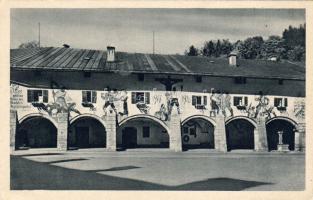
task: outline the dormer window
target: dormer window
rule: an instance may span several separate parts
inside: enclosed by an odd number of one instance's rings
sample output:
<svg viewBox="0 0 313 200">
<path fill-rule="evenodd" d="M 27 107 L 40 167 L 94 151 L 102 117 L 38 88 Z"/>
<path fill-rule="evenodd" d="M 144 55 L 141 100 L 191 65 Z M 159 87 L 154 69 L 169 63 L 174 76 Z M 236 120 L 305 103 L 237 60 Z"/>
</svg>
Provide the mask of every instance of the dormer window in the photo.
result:
<svg viewBox="0 0 313 200">
<path fill-rule="evenodd" d="M 247 105 L 248 105 L 248 97 L 246 96 L 242 97 L 244 96 L 236 96 L 233 98 L 234 102 L 233 105 L 237 107 L 237 109 L 241 110 L 245 110 Z"/>
<path fill-rule="evenodd" d="M 283 79 L 279 79 L 278 82 L 279 85 L 283 85 Z"/>
<path fill-rule="evenodd" d="M 192 105 L 195 106 L 196 109 L 206 109 L 207 103 L 207 96 L 197 96 L 193 95 L 192 98 Z"/>
<path fill-rule="evenodd" d="M 246 77 L 235 77 L 234 80 L 235 84 L 246 84 Z"/>
<path fill-rule="evenodd" d="M 274 98 L 274 105 L 277 109 L 281 111 L 285 111 L 288 105 L 288 99 L 286 98 Z"/>
</svg>

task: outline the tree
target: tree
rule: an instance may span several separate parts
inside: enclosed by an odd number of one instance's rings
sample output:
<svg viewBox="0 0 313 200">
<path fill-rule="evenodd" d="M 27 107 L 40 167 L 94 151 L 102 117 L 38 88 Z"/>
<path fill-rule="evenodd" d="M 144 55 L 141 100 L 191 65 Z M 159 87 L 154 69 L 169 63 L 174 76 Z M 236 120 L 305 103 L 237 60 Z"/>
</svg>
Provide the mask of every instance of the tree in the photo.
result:
<svg viewBox="0 0 313 200">
<path fill-rule="evenodd" d="M 215 50 L 213 41 L 211 39 L 209 42 L 205 42 L 204 46 L 202 50 L 202 55 L 205 56 L 211 56 L 213 55 Z"/>
<path fill-rule="evenodd" d="M 290 26 L 289 26 L 287 30 L 286 28 L 283 32 L 282 37 L 284 39 L 285 43 L 288 47 L 288 49 L 290 49 L 294 48 L 294 47 L 299 45 L 303 47 L 305 47 L 305 34 L 306 28 L 304 23 L 304 25 L 300 25 L 299 28 Z"/>
<path fill-rule="evenodd" d="M 29 41 L 31 42 L 26 42 L 19 45 L 18 48 L 24 49 L 29 48 L 39 48 L 39 43 L 36 41 Z"/>
<path fill-rule="evenodd" d="M 256 37 L 248 38 L 242 43 L 238 46 L 239 51 L 241 56 L 242 57 L 246 59 L 253 59 L 257 58 L 258 55 L 260 55 L 263 43 L 264 43 L 263 38 L 260 36 L 254 36 Z"/>
<path fill-rule="evenodd" d="M 199 50 L 198 49 L 193 46 L 195 45 L 192 45 L 188 48 L 190 49 L 185 51 L 185 55 L 192 56 L 198 56 L 199 54 Z"/>
</svg>

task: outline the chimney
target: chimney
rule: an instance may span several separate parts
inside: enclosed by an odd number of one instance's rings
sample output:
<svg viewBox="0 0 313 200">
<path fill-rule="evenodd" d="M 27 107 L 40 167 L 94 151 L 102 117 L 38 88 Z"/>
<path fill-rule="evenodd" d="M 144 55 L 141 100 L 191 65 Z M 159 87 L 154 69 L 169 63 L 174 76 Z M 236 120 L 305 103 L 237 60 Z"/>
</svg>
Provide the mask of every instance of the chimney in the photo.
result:
<svg viewBox="0 0 313 200">
<path fill-rule="evenodd" d="M 115 47 L 111 46 L 107 46 L 107 62 L 115 62 Z"/>
<path fill-rule="evenodd" d="M 232 51 L 229 55 L 229 65 L 232 66 L 237 66 L 237 52 L 236 51 Z"/>
</svg>

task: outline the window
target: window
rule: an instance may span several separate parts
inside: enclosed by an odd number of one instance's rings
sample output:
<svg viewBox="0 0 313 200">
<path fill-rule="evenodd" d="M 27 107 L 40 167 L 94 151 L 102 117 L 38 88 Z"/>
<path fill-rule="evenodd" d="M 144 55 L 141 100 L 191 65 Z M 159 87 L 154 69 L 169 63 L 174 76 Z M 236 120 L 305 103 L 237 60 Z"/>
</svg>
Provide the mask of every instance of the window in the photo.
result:
<svg viewBox="0 0 313 200">
<path fill-rule="evenodd" d="M 141 103 L 150 104 L 150 93 L 148 92 L 132 92 L 132 104 Z"/>
<path fill-rule="evenodd" d="M 283 85 L 283 79 L 279 79 L 278 82 L 279 85 Z"/>
<path fill-rule="evenodd" d="M 84 72 L 84 77 L 86 78 L 90 78 L 91 76 L 91 72 Z"/>
<path fill-rule="evenodd" d="M 274 106 L 278 108 L 286 108 L 288 105 L 288 99 L 286 98 L 274 98 Z"/>
<path fill-rule="evenodd" d="M 246 84 L 246 77 L 235 77 L 234 81 L 235 81 L 236 84 Z"/>
<path fill-rule="evenodd" d="M 193 94 L 192 99 L 192 105 L 196 106 L 197 105 L 207 105 L 207 96 L 194 96 Z"/>
<path fill-rule="evenodd" d="M 138 74 L 138 81 L 144 81 L 144 74 Z"/>
<path fill-rule="evenodd" d="M 95 91 L 82 91 L 82 102 L 85 103 L 96 103 L 97 97 L 97 92 Z"/>
<path fill-rule="evenodd" d="M 237 107 L 244 107 L 248 105 L 248 97 L 244 96 L 246 97 L 241 96 L 241 97 L 236 96 L 233 98 L 234 102 L 233 105 Z"/>
<path fill-rule="evenodd" d="M 144 126 L 143 129 L 143 138 L 149 138 L 150 136 L 150 127 Z"/>
<path fill-rule="evenodd" d="M 202 76 L 196 76 L 196 81 L 197 83 L 201 83 L 202 81 Z"/>
<path fill-rule="evenodd" d="M 48 90 L 28 90 L 27 93 L 27 102 L 34 103 L 48 103 Z"/>
</svg>

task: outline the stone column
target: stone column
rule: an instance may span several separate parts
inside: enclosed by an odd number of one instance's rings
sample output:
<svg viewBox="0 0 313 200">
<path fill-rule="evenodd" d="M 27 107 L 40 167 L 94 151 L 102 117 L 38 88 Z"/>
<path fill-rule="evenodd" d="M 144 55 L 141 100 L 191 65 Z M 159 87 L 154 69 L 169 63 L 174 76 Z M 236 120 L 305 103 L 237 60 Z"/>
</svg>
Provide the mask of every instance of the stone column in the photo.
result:
<svg viewBox="0 0 313 200">
<path fill-rule="evenodd" d="M 181 152 L 182 150 L 182 146 L 181 127 L 181 121 L 180 116 L 178 113 L 177 107 L 178 106 L 174 105 L 171 112 L 170 121 L 168 122 L 169 130 L 170 128 L 170 133 L 168 133 L 170 138 L 170 145 L 169 143 L 170 150 L 172 150 L 176 152 Z"/>
<path fill-rule="evenodd" d="M 108 151 L 116 151 L 116 129 L 117 123 L 116 118 L 116 114 L 112 107 L 110 105 L 107 109 L 106 122 L 106 147 Z"/>
<path fill-rule="evenodd" d="M 227 152 L 226 132 L 225 122 L 225 118 L 224 115 L 223 115 L 219 113 L 216 117 L 216 126 L 214 132 L 214 137 L 215 149 L 222 152 Z"/>
<path fill-rule="evenodd" d="M 57 146 L 58 150 L 66 151 L 67 150 L 67 146 L 68 140 L 67 142 L 68 134 L 68 114 L 67 112 L 65 113 L 58 113 L 56 117 L 58 125 L 57 130 Z"/>
<path fill-rule="evenodd" d="M 11 152 L 15 150 L 15 143 L 17 127 L 17 122 L 18 124 L 17 117 L 17 111 L 15 110 L 10 110 L 10 150 Z"/>
<path fill-rule="evenodd" d="M 254 131 L 254 146 L 255 151 L 268 151 L 268 146 L 267 137 L 265 117 L 264 116 L 260 116 L 257 120 L 257 126 Z"/>
<path fill-rule="evenodd" d="M 295 133 L 295 151 L 305 151 L 305 122 L 299 122 L 298 125 L 297 129 Z"/>
</svg>

